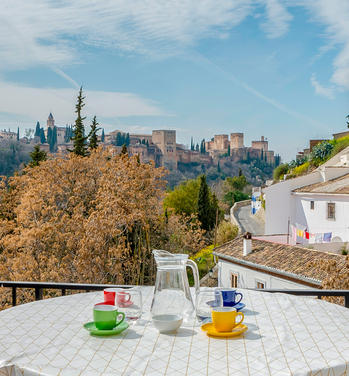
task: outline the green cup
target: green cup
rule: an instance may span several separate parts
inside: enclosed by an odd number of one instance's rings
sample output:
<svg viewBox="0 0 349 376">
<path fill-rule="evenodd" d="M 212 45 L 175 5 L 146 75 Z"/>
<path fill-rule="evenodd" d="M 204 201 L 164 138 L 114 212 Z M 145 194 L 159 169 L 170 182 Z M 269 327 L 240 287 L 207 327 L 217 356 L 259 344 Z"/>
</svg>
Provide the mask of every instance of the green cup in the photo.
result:
<svg viewBox="0 0 349 376">
<path fill-rule="evenodd" d="M 125 314 L 117 311 L 117 307 L 112 305 L 95 305 L 93 309 L 93 313 L 94 321 L 96 328 L 100 330 L 110 330 L 121 324 L 125 318 Z M 122 316 L 121 320 L 118 321 L 119 316 Z"/>
</svg>

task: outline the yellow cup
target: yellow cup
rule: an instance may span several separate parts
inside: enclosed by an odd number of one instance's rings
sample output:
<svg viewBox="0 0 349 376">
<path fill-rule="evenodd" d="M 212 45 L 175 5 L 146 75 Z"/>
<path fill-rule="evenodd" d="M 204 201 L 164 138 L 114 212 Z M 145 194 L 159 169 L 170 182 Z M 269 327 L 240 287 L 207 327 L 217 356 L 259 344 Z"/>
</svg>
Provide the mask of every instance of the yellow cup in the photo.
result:
<svg viewBox="0 0 349 376">
<path fill-rule="evenodd" d="M 231 307 L 217 307 L 212 310 L 211 316 L 212 314 L 212 321 L 216 330 L 219 332 L 231 332 L 234 327 L 241 323 L 244 319 L 244 314 L 241 312 L 237 312 L 235 308 Z M 236 321 L 237 316 L 241 316 L 241 320 L 237 322 Z"/>
</svg>

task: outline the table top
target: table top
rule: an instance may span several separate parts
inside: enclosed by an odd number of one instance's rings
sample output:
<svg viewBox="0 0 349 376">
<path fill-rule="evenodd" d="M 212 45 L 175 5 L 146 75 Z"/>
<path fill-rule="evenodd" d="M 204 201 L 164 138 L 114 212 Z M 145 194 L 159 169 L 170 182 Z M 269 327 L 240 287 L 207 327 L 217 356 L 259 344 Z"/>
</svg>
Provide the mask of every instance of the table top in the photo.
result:
<svg viewBox="0 0 349 376">
<path fill-rule="evenodd" d="M 312 298 L 302 298 L 285 294 L 277 294 L 239 289 L 244 293 L 245 313 L 245 323 L 249 328 L 243 336 L 227 339 L 208 338 L 197 323 L 189 327 L 181 327 L 176 334 L 161 334 L 153 327 L 149 311 L 154 287 L 141 287 L 144 300 L 143 317 L 120 335 L 111 337 L 93 337 L 81 326 L 92 319 L 92 305 L 103 300 L 103 292 L 78 294 L 30 303 L 11 308 L 0 312 L 0 375 L 22 376 L 47 375 L 133 375 L 192 375 L 257 375 L 349 375 L 349 309 Z"/>
</svg>

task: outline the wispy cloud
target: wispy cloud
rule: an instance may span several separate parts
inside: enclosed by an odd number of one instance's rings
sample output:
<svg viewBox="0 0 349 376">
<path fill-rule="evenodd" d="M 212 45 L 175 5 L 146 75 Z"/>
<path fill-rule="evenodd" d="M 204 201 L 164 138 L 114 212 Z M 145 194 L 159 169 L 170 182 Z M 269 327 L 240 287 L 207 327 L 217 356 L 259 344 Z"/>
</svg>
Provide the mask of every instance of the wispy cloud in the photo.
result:
<svg viewBox="0 0 349 376">
<path fill-rule="evenodd" d="M 339 88 L 349 89 L 349 6 L 349 2 L 346 0 L 304 0 L 299 2 L 299 4 L 305 7 L 310 11 L 313 20 L 325 26 L 325 31 L 324 35 L 328 41 L 328 48 L 333 48 L 333 46 L 341 48 L 340 52 L 335 58 L 333 62 L 333 68 L 334 70 L 330 81 L 335 84 Z"/>
<path fill-rule="evenodd" d="M 268 96 L 251 86 L 245 82 L 239 79 L 233 74 L 225 70 L 213 62 L 209 59 L 197 53 L 194 61 L 206 66 L 209 69 L 213 69 L 217 72 L 219 72 L 224 75 L 225 78 L 232 82 L 236 85 L 242 88 L 256 97 L 267 103 L 272 106 L 278 110 L 283 112 L 306 123 L 316 127 L 323 124 L 305 115 L 294 110 L 272 98 Z"/>
<path fill-rule="evenodd" d="M 310 79 L 311 83 L 315 90 L 315 93 L 321 96 L 327 97 L 329 99 L 334 99 L 334 89 L 329 87 L 325 87 L 323 86 L 317 81 L 315 73 L 313 73 Z"/>
<path fill-rule="evenodd" d="M 81 85 L 80 85 L 71 77 L 62 70 L 58 68 L 52 68 L 53 71 L 63 78 L 73 86 L 74 88 L 79 89 Z"/>
<path fill-rule="evenodd" d="M 6 82 L 0 82 L 0 111 L 10 115 L 15 114 L 23 118 L 38 120 L 47 119 L 47 111 L 53 111 L 57 116 L 58 123 L 62 124 L 74 122 L 74 106 L 76 99 L 77 91 L 74 89 L 59 89 L 26 87 Z M 95 115 L 98 117 L 110 118 L 134 116 L 166 116 L 166 113 L 159 108 L 157 104 L 134 94 L 102 91 L 86 90 L 86 106 L 83 110 L 88 117 Z M 28 98 L 32 99 L 29 102 Z"/>
<path fill-rule="evenodd" d="M 265 6 L 266 14 L 266 21 L 262 22 L 261 26 L 264 31 L 269 38 L 277 38 L 283 36 L 288 31 L 290 22 L 293 18 L 291 14 L 288 12 L 286 7 L 278 0 L 262 0 L 262 2 Z"/>
</svg>

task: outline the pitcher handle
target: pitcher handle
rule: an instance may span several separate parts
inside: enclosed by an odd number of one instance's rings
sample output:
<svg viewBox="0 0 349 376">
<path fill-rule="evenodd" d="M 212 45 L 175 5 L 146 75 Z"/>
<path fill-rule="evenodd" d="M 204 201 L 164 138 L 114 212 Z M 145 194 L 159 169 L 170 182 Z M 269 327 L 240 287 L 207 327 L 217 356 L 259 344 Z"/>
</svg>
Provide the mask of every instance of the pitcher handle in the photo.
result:
<svg viewBox="0 0 349 376">
<path fill-rule="evenodd" d="M 199 280 L 199 273 L 197 265 L 193 260 L 188 259 L 186 265 L 187 266 L 189 266 L 192 270 L 194 278 L 194 280 L 195 292 L 198 293 L 200 289 Z"/>
</svg>

